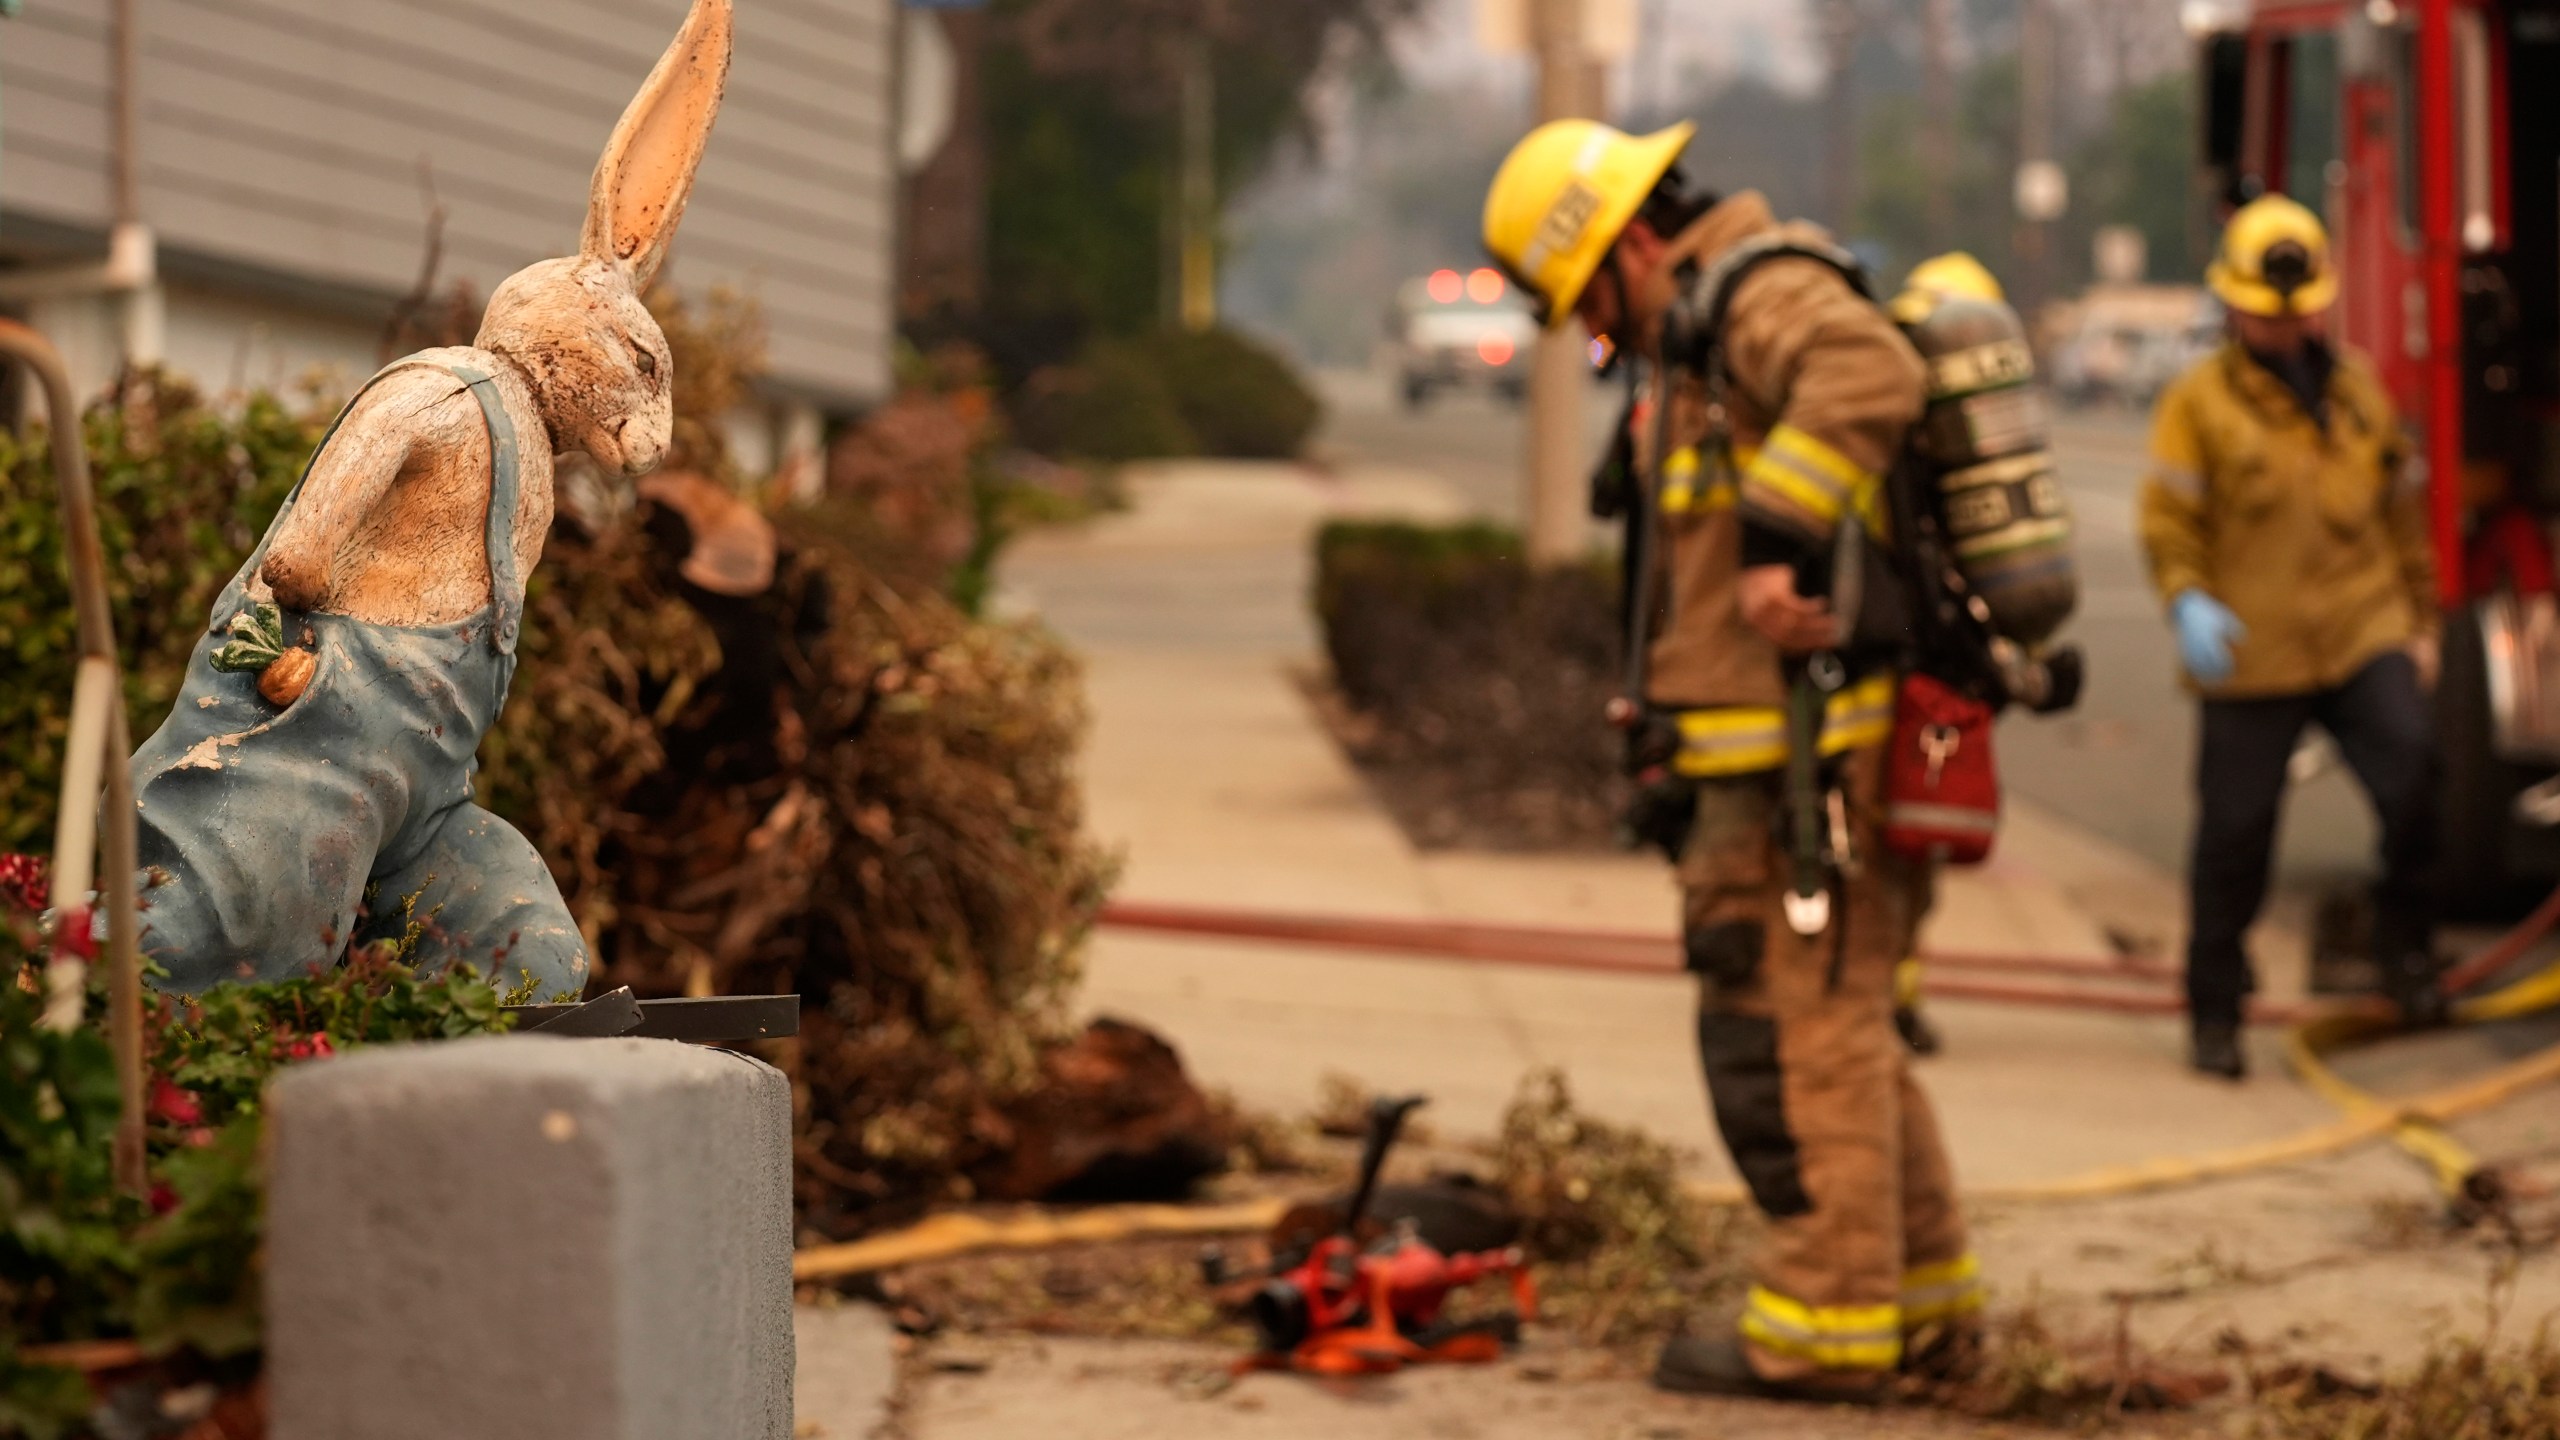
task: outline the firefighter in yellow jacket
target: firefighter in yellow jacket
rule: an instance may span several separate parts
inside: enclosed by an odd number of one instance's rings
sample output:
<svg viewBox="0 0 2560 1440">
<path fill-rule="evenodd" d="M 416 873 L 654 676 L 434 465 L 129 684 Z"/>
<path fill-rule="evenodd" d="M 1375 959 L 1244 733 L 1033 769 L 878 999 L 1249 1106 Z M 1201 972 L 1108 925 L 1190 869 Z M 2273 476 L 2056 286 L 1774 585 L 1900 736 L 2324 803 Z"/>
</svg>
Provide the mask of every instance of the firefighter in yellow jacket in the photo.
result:
<svg viewBox="0 0 2560 1440">
<path fill-rule="evenodd" d="M 2319 322 L 2339 289 L 2322 223 L 2298 202 L 2271 195 L 2240 209 L 2230 221 L 2207 281 L 2231 313 L 2232 339 L 2166 390 L 2155 412 L 2151 474 L 2141 497 L 2141 531 L 2156 587 L 2168 605 L 2187 679 L 2203 698 L 2197 773 L 2200 811 L 2190 864 L 2191 919 L 2187 974 L 2195 1068 L 2237 1080 L 2247 1069 L 2239 1035 L 2251 979 L 2243 941 L 2263 902 L 2289 759 L 2306 725 L 2326 729 L 2372 800 L 2382 832 L 2383 877 L 2375 892 L 2374 956 L 2390 994 L 2421 1020 L 2438 1014 L 2430 895 L 2436 850 L 2428 689 L 2435 627 L 2434 566 L 2421 489 L 2402 457 L 2402 434 L 2387 394 L 2364 358 L 2324 340 Z"/>
<path fill-rule="evenodd" d="M 1894 975 L 1929 899 L 1928 873 L 1875 844 L 1882 747 L 1891 727 L 1893 676 L 1848 675 L 1813 715 L 1789 724 L 1790 678 L 1844 643 L 1833 609 L 1800 580 L 1849 527 L 1879 531 L 1880 482 L 1924 405 L 1924 366 L 1890 319 L 1820 260 L 1781 256 L 1753 266 L 1731 285 L 1716 382 L 1683 352 L 1664 359 L 1665 317 L 1692 315 L 1743 256 L 1773 239 L 1827 244 L 1813 226 L 1781 225 L 1756 193 L 1718 199 L 1691 187 L 1675 165 L 1693 126 L 1636 138 L 1591 121 L 1560 121 L 1533 131 L 1504 161 L 1487 196 L 1486 247 L 1558 326 L 1574 318 L 1649 363 L 1662 443 L 1636 455 L 1659 544 L 1644 583 L 1650 626 L 1643 702 L 1693 806 L 1677 849 L 1687 962 L 1701 985 L 1697 1036 L 1718 1129 L 1769 1227 L 1743 1311 L 1732 1332 L 1674 1336 L 1656 1364 L 1655 1383 L 1682 1391 L 1825 1399 L 1874 1397 L 1886 1386 L 1913 1338 L 1977 1311 L 1981 1296 L 1939 1131 L 1893 1027 Z M 1821 925 L 1790 904 L 1790 844 L 1801 827 L 1781 824 L 1792 735 L 1808 735 L 1836 783 L 1830 828 L 1839 854 Z"/>
</svg>

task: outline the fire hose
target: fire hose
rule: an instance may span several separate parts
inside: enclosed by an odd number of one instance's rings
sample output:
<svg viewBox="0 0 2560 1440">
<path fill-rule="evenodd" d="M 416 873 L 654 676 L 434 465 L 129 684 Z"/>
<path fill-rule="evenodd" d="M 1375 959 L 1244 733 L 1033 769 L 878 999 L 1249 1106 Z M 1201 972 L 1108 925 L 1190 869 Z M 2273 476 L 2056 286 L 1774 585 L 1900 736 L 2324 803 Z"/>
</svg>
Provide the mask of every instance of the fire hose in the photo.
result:
<svg viewBox="0 0 2560 1440">
<path fill-rule="evenodd" d="M 2387 1136 L 2426 1166 L 2441 1192 L 2459 1212 L 2477 1214 L 2503 1191 L 2498 1176 L 2443 1130 L 2443 1124 L 2560 1077 L 2560 1044 L 2507 1064 L 2471 1082 L 2396 1101 L 2369 1093 L 2337 1073 L 2330 1056 L 2395 1029 L 2392 1009 L 2379 1000 L 2301 1004 L 2252 1004 L 2251 1023 L 2287 1026 L 2286 1061 L 2314 1091 L 2342 1111 L 2342 1120 L 2278 1140 L 2199 1155 L 2151 1161 L 1984 1193 L 2002 1199 L 2092 1198 L 2178 1185 L 2334 1153 Z M 1130 902 L 1106 906 L 1101 923 L 1121 928 L 1422 955 L 1478 962 L 1655 976 L 1680 973 L 1672 941 L 1660 935 L 1373 918 L 1262 914 Z M 2179 976 L 2174 967 L 2133 958 L 2079 959 L 2052 956 L 1932 952 L 1923 955 L 1925 993 L 1940 998 L 2162 1016 L 2184 1013 L 2184 999 L 2162 987 Z M 2487 993 L 2470 994 L 2508 969 L 2560 923 L 2560 890 L 2555 890 L 2522 922 L 2449 971 L 2443 979 L 2457 1024 L 2480 1024 L 2560 1008 L 2560 963 Z M 2062 980 L 2070 984 L 2034 984 L 2015 977 Z"/>
<path fill-rule="evenodd" d="M 2550 1046 L 2467 1081 L 2406 1098 L 2378 1097 L 2340 1076 L 2328 1057 L 2395 1028 L 2389 1006 L 2369 1001 L 2310 1005 L 2254 1004 L 2252 1023 L 2287 1026 L 2286 1061 L 2313 1090 L 2340 1110 L 2340 1119 L 2268 1141 L 2106 1167 L 2052 1180 L 1974 1189 L 1979 1201 L 2037 1202 L 2104 1199 L 2222 1179 L 2278 1165 L 2322 1159 L 2387 1137 L 2423 1163 L 2458 1219 L 2493 1211 L 2505 1194 L 2499 1175 L 2443 1130 L 2445 1125 L 2560 1079 L 2560 1045 Z M 1104 908 L 1102 924 L 1124 929 L 1632 976 L 1665 977 L 1681 973 L 1666 937 L 1639 933 L 1235 911 L 1123 901 Z M 1062 1216 L 1034 1210 L 1009 1216 L 948 1215 L 863 1240 L 802 1250 L 795 1259 L 795 1279 L 810 1282 L 987 1250 L 1023 1250 L 1151 1236 L 1238 1233 L 1266 1229 L 1280 1218 L 1285 1202 L 1267 1200 L 1212 1207 L 1137 1205 L 1094 1207 Z M 1941 998 L 2167 1016 L 2184 1012 L 2180 998 L 2157 988 L 2179 978 L 2174 967 L 2139 959 L 1933 952 L 1923 956 L 1926 992 Z M 2503 974 L 2560 924 L 2560 890 L 2554 890 L 2526 919 L 2444 975 L 2456 1024 L 2481 1024 L 2560 1008 L 2560 963 L 2483 994 L 2470 993 Z M 1740 1204 L 1740 1186 L 1700 1183 L 1690 1193 L 1711 1203 Z M 2082 989 L 1995 979 L 1945 978 L 1950 970 L 1961 976 L 2035 977 L 2126 988 Z"/>
</svg>

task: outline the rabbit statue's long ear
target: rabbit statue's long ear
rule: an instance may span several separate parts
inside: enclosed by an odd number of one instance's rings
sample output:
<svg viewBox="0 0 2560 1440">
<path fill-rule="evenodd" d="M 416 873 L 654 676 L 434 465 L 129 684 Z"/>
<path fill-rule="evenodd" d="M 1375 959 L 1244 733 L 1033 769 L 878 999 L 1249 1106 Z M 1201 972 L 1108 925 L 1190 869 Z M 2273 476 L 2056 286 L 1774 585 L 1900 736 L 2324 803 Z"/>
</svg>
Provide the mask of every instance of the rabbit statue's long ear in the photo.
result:
<svg viewBox="0 0 2560 1440">
<path fill-rule="evenodd" d="M 682 27 L 621 118 L 595 171 L 581 246 L 582 256 L 615 262 L 638 289 L 645 287 L 664 257 L 680 219 L 721 100 L 732 49 L 732 0 L 695 0 Z"/>
</svg>

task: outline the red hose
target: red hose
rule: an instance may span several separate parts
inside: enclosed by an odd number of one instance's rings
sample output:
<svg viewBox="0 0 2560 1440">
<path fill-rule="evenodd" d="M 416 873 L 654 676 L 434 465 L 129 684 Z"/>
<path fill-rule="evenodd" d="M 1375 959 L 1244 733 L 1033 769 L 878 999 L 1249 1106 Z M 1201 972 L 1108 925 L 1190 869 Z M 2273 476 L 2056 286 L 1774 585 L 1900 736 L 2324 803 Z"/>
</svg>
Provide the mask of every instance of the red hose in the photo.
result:
<svg viewBox="0 0 2560 1440">
<path fill-rule="evenodd" d="M 2479 953 L 2457 965 L 2442 977 L 2440 986 L 2449 996 L 2460 996 L 2492 979 L 2560 923 L 2560 888 L 2555 888 L 2530 915 Z"/>
<path fill-rule="evenodd" d="M 1439 921 L 1237 911 L 1137 902 L 1115 902 L 1104 907 L 1100 923 L 1117 928 L 1419 955 L 1478 962 L 1641 976 L 1670 976 L 1683 972 L 1675 941 L 1660 935 Z M 2141 1014 L 2182 1013 L 2184 1000 L 2162 983 L 2175 980 L 2178 972 L 2153 962 L 1954 952 L 1924 954 L 1924 984 L 1931 994 L 1951 998 Z M 2053 976 L 2082 984 L 2067 986 L 2039 986 L 1945 977 L 1947 971 Z M 2261 1007 L 2252 1016 L 2265 1023 L 2289 1023 L 2307 1012 L 2301 1007 Z"/>
<path fill-rule="evenodd" d="M 1678 975 L 1682 969 L 1675 940 L 1658 934 L 1423 920 L 1245 911 L 1139 902 L 1113 902 L 1104 907 L 1099 923 L 1120 928 L 1568 970 L 1644 976 Z M 1924 989 L 1934 997 L 2127 1014 L 2177 1015 L 2186 1009 L 2177 967 L 2147 960 L 1929 951 L 1922 956 Z M 2441 983 L 2448 994 L 2459 995 L 2493 977 L 2560 924 L 2560 888 L 2522 922 L 2447 974 Z M 2252 1003 L 2248 1016 L 2252 1024 L 2291 1025 L 2322 1016 L 2363 1013 L 2386 1019 L 2394 1012 L 2383 1000 L 2367 999 L 2340 1002 Z M 1948 975 L 2035 975 L 2075 982 L 2064 986 L 2037 986 Z"/>
<path fill-rule="evenodd" d="M 1496 925 L 1464 922 L 1252 912 L 1138 902 L 1113 902 L 1105 907 L 1100 922 L 1113 927 L 1263 941 L 1277 941 L 1627 974 L 1672 974 L 1682 969 L 1676 941 L 1668 936 L 1635 932 Z M 2181 972 L 2156 962 L 2113 958 L 2074 959 L 2029 955 L 1932 952 L 1923 958 L 1929 966 L 1950 970 L 2042 975 L 2096 982 L 2173 983 Z"/>
</svg>

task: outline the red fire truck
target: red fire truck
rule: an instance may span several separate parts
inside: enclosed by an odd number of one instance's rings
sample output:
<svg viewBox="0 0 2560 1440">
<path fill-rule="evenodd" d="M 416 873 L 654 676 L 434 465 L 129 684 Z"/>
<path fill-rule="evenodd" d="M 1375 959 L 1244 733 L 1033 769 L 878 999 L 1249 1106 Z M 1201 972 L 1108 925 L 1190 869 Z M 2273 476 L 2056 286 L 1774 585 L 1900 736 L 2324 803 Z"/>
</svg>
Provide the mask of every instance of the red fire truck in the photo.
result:
<svg viewBox="0 0 2560 1440">
<path fill-rule="evenodd" d="M 2519 879 L 2560 873 L 2560 619 L 2552 598 L 2554 526 L 2560 523 L 2560 0 L 2195 0 L 2187 15 L 2200 40 L 2200 212 L 2212 220 L 2254 195 L 2280 190 L 2327 216 L 2344 281 L 2336 322 L 2345 339 L 2375 358 L 2410 422 L 2429 488 L 2447 633 L 2439 701 L 2450 868 L 2467 901 L 2485 901 Z"/>
</svg>

